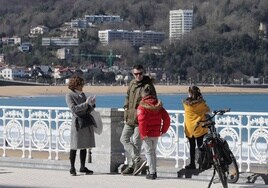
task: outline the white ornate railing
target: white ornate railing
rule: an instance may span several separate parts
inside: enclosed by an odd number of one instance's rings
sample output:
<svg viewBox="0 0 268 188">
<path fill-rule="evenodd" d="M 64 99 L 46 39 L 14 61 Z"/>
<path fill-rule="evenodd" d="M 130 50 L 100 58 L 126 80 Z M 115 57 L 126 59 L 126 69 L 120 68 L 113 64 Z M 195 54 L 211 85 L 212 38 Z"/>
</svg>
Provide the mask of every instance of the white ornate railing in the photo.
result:
<svg viewBox="0 0 268 188">
<path fill-rule="evenodd" d="M 70 144 L 69 140 L 70 132 L 71 119 L 72 115 L 67 108 L 36 107 L 1 106 L 0 117 L 0 148 L 3 149 L 3 157 L 6 157 L 6 149 L 14 149 L 22 151 L 22 158 L 29 157 L 27 158 L 32 158 L 32 151 L 47 151 L 49 154 L 48 159 L 52 159 L 52 153 L 55 152 L 55 160 L 58 160 L 58 153 L 64 151 L 68 151 Z M 28 156 L 25 156 L 26 151 L 28 151 Z"/>
<path fill-rule="evenodd" d="M 257 164 L 263 164 L 268 165 L 268 113 L 250 112 L 229 112 L 224 115 L 215 117 L 216 126 L 221 136 L 228 141 L 229 145 L 235 156 L 239 165 L 240 171 L 242 171 L 242 165 L 246 165 L 246 171 L 249 172 L 252 165 Z M 177 168 L 179 165 L 179 160 L 183 160 L 184 167 L 186 165 L 186 161 L 189 157 L 189 150 L 188 141 L 184 133 L 184 111 L 180 111 L 168 110 L 171 118 L 171 127 L 168 132 L 163 137 L 159 139 L 158 150 L 159 152 L 158 157 L 169 158 L 175 159 Z"/>
<path fill-rule="evenodd" d="M 72 115 L 68 108 L 48 107 L 30 107 L 8 106 L 0 106 L 0 149 L 4 151 L 2 157 L 6 157 L 6 150 L 11 149 L 22 150 L 22 158 L 32 158 L 32 151 L 44 151 L 48 152 L 48 159 L 55 160 L 59 160 L 59 152 L 68 152 L 70 143 L 69 142 L 71 119 Z M 222 116 L 215 116 L 216 125 L 222 137 L 227 140 L 239 164 L 240 170 L 242 170 L 242 165 L 246 165 L 246 171 L 250 171 L 250 167 L 255 164 L 268 164 L 268 113 L 240 112 L 229 112 Z M 171 118 L 171 127 L 167 133 L 159 139 L 158 148 L 158 158 L 175 159 L 175 167 L 179 168 L 180 160 L 185 165 L 189 157 L 189 151 L 188 142 L 184 133 L 184 111 L 174 110 L 168 110 Z"/>
</svg>

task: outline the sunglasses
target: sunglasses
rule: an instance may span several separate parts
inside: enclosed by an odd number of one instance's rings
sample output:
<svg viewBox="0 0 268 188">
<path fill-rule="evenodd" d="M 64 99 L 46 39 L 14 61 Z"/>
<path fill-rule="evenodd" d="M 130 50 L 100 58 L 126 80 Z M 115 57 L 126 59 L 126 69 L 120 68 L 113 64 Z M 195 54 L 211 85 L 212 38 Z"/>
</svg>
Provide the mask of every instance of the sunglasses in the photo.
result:
<svg viewBox="0 0 268 188">
<path fill-rule="evenodd" d="M 136 73 L 132 73 L 136 76 L 141 75 L 144 73 L 142 72 L 138 72 Z"/>
</svg>

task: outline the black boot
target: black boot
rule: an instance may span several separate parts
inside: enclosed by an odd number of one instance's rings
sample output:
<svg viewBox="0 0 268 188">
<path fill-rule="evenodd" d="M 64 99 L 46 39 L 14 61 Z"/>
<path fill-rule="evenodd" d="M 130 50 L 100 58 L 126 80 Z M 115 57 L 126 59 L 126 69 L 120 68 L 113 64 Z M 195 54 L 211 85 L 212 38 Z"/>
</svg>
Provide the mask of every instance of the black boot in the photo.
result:
<svg viewBox="0 0 268 188">
<path fill-rule="evenodd" d="M 80 171 L 82 173 L 86 173 L 86 175 L 90 175 L 93 174 L 93 171 L 92 171 L 85 167 L 86 155 L 87 152 L 86 149 L 82 149 L 84 150 L 80 150 L 80 160 L 81 164 Z"/>
<path fill-rule="evenodd" d="M 76 176 L 75 162 L 76 158 L 76 150 L 70 150 L 70 156 L 69 157 L 71 166 L 70 173 L 72 176 Z"/>
<path fill-rule="evenodd" d="M 185 166 L 185 169 L 196 169 L 195 163 L 190 163 L 189 165 Z"/>
</svg>

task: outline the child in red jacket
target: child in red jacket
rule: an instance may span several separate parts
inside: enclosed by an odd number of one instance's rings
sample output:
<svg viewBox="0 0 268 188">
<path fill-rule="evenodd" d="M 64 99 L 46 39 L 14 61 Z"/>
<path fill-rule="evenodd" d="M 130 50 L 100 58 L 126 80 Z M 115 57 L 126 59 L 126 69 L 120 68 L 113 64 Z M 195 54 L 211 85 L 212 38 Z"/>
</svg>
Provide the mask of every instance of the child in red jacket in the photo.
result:
<svg viewBox="0 0 268 188">
<path fill-rule="evenodd" d="M 158 137 L 167 132 L 169 128 L 170 124 L 170 118 L 168 113 L 163 107 L 162 102 L 153 96 L 151 91 L 149 89 L 145 89 L 142 93 L 142 99 L 138 107 L 137 111 L 137 115 L 139 126 L 140 136 L 143 141 L 143 145 L 145 150 L 145 154 L 147 161 L 148 166 L 149 164 L 149 172 L 146 177 L 148 179 L 156 179 L 157 176 L 156 171 L 156 150 L 158 141 Z"/>
</svg>

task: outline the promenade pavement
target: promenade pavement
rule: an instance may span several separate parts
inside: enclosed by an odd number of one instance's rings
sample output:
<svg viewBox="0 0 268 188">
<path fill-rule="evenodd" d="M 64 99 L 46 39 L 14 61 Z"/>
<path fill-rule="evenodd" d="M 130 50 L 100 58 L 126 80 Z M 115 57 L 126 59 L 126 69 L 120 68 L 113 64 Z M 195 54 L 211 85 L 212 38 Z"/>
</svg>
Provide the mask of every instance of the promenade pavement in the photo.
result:
<svg viewBox="0 0 268 188">
<path fill-rule="evenodd" d="M 174 161 L 164 160 L 159 159 L 157 170 L 158 178 L 155 180 L 146 180 L 145 175 L 131 176 L 123 176 L 119 173 L 102 173 L 94 163 L 87 163 L 87 167 L 95 172 L 93 175 L 85 175 L 78 172 L 78 176 L 70 176 L 69 171 L 70 165 L 67 157 L 62 156 L 63 160 L 52 160 L 42 159 L 39 152 L 39 158 L 27 159 L 29 158 L 13 157 L 17 153 L 9 153 L 9 157 L 0 157 L 0 188 L 85 188 L 91 187 L 96 188 L 171 188 L 175 187 L 182 188 L 207 188 L 213 172 L 211 169 L 206 171 L 192 170 L 186 170 L 182 168 L 174 168 Z M 241 173 L 238 182 L 235 184 L 229 184 L 229 188 L 261 188 L 268 187 L 268 169 L 267 165 L 261 165 L 252 168 L 252 172 L 247 173 L 243 171 Z M 212 185 L 211 188 L 219 188 L 223 186 L 216 180 Z M 79 162 L 77 161 L 76 169 L 79 167 Z M 180 164 L 178 165 L 181 167 L 184 165 Z"/>
<path fill-rule="evenodd" d="M 28 168 L 18 168 L 3 166 L 2 167 L 0 162 L 0 188 L 87 188 L 91 187 L 96 188 L 171 188 L 175 187 L 182 188 L 204 188 L 208 187 L 209 180 L 192 179 L 172 177 L 167 177 L 164 175 L 159 176 L 156 180 L 147 180 L 144 175 L 134 176 L 123 176 L 120 174 L 111 174 L 95 173 L 92 175 L 87 175 L 79 173 L 77 176 L 71 176 L 67 170 L 44 169 Z M 256 187 L 261 188 L 268 187 L 268 185 L 254 184 L 236 183 L 238 184 L 229 184 L 229 188 L 237 188 Z M 220 183 L 212 184 L 211 188 L 218 188 L 222 187 Z"/>
</svg>

